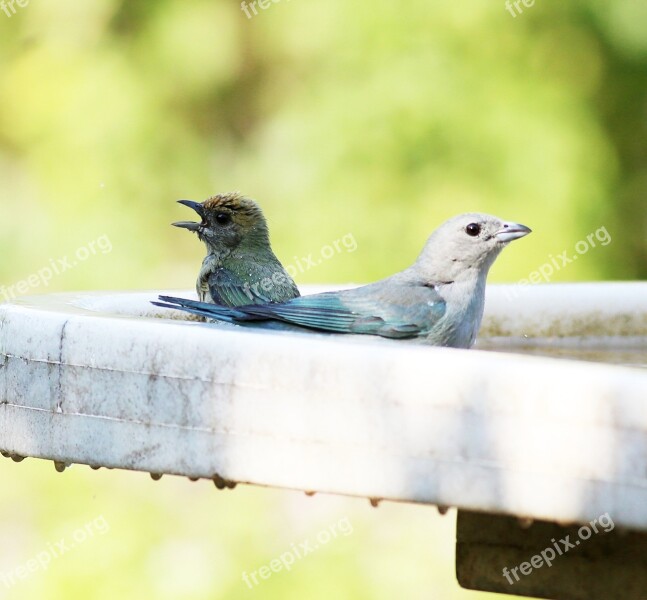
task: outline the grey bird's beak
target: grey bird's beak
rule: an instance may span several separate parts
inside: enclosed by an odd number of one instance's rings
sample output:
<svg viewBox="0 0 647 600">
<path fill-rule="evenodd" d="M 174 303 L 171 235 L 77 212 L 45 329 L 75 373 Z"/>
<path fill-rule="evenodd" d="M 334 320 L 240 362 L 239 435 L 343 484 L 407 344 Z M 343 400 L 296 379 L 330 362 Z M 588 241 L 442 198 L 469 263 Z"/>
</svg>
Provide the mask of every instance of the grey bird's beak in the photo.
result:
<svg viewBox="0 0 647 600">
<path fill-rule="evenodd" d="M 204 213 L 203 204 L 189 200 L 178 200 L 178 204 L 179 203 L 193 209 L 204 221 Z M 193 222 L 189 221 L 173 222 L 172 224 L 173 226 L 186 229 L 190 231 L 197 232 L 201 227 L 201 223 Z"/>
<path fill-rule="evenodd" d="M 503 243 L 507 243 L 525 236 L 529 234 L 532 230 L 524 225 L 511 222 L 504 222 L 499 230 L 495 234 L 496 238 Z"/>
</svg>

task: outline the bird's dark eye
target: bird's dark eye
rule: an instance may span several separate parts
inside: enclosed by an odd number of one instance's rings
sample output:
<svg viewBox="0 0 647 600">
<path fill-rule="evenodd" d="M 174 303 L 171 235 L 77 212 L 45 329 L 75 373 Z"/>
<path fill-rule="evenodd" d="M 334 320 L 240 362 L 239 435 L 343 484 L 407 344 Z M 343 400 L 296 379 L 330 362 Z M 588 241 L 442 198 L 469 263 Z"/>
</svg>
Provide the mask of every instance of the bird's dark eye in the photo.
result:
<svg viewBox="0 0 647 600">
<path fill-rule="evenodd" d="M 231 216 L 227 213 L 218 213 L 215 218 L 216 222 L 220 225 L 223 226 L 228 224 L 231 220 Z"/>
<path fill-rule="evenodd" d="M 467 234 L 473 237 L 478 236 L 481 230 L 481 228 L 479 224 L 475 223 L 471 223 L 466 226 L 465 230 Z"/>
</svg>

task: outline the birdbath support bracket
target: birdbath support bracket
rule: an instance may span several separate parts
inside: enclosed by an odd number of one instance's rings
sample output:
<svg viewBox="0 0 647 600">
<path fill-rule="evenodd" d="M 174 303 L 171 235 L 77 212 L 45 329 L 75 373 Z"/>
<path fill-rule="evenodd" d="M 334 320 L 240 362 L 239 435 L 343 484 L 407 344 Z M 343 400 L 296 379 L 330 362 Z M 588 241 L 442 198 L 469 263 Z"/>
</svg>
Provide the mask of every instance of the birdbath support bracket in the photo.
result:
<svg viewBox="0 0 647 600">
<path fill-rule="evenodd" d="M 645 532 L 621 530 L 615 527 L 609 515 L 602 515 L 592 523 L 562 526 L 553 522 L 526 520 L 512 517 L 459 510 L 457 522 L 456 565 L 457 579 L 464 588 L 510 595 L 543 598 L 551 600 L 644 600 L 647 587 L 647 536 Z"/>
</svg>

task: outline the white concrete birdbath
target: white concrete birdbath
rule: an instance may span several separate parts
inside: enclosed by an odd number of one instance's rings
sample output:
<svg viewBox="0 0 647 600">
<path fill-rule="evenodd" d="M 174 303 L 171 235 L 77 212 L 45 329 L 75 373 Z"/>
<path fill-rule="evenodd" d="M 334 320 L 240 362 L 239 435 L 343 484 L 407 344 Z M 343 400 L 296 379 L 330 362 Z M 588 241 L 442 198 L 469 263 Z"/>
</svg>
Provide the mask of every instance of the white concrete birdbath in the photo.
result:
<svg viewBox="0 0 647 600">
<path fill-rule="evenodd" d="M 48 458 L 60 465 L 76 463 L 214 479 L 219 487 L 238 482 L 430 504 L 557 522 L 586 522 L 607 512 L 617 526 L 647 531 L 647 283 L 607 283 L 529 286 L 489 286 L 484 321 L 476 350 L 461 350 L 429 347 L 374 338 L 256 331 L 235 326 L 198 323 L 177 312 L 158 309 L 149 304 L 159 292 L 59 294 L 29 298 L 0 306 L 0 449 L 10 456 Z"/>
</svg>

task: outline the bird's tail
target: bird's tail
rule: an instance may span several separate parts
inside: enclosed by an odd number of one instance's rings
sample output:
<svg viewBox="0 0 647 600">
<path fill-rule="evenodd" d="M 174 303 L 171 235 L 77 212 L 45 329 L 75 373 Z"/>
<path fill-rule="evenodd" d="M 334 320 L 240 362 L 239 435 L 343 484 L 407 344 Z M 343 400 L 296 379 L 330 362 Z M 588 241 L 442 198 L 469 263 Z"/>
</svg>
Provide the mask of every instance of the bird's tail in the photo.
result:
<svg viewBox="0 0 647 600">
<path fill-rule="evenodd" d="M 160 307 L 181 310 L 204 317 L 211 319 L 215 319 L 231 323 L 235 323 L 239 320 L 245 320 L 246 316 L 245 314 L 232 308 L 181 298 L 165 296 L 159 296 L 159 301 L 153 301 L 152 304 Z"/>
</svg>

